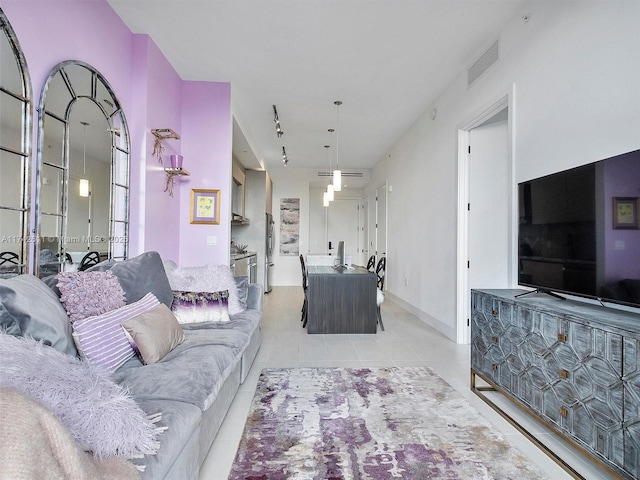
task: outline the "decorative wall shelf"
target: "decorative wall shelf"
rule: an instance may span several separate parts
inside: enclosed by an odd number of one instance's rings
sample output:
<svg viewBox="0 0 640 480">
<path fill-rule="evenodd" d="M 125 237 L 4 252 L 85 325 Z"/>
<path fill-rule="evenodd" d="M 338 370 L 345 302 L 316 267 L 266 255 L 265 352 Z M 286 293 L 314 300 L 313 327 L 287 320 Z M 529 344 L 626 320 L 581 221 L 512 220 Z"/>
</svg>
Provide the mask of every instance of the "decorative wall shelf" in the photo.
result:
<svg viewBox="0 0 640 480">
<path fill-rule="evenodd" d="M 165 187 L 164 192 L 168 192 L 171 197 L 173 197 L 173 191 L 175 183 L 175 176 L 190 176 L 190 173 L 186 170 L 182 168 L 170 168 L 168 167 L 164 169 L 166 176 L 166 183 Z"/>
<path fill-rule="evenodd" d="M 157 156 L 158 160 L 161 164 L 163 163 L 162 158 L 162 153 L 164 149 L 163 141 L 172 139 L 175 140 L 179 140 L 181 136 L 173 130 L 169 128 L 165 128 L 163 129 L 152 129 L 151 132 L 155 137 L 154 148 L 152 154 L 153 156 Z"/>
<path fill-rule="evenodd" d="M 161 129 L 151 129 L 151 133 L 155 136 L 154 148 L 152 154 L 153 156 L 157 156 L 159 163 L 163 165 L 162 153 L 164 150 L 163 142 L 167 140 L 180 140 L 180 135 L 170 128 L 163 128 Z M 166 182 L 164 192 L 168 192 L 171 197 L 173 197 L 173 192 L 175 184 L 175 176 L 188 176 L 191 174 L 182 168 L 165 167 L 164 170 L 166 174 Z"/>
</svg>

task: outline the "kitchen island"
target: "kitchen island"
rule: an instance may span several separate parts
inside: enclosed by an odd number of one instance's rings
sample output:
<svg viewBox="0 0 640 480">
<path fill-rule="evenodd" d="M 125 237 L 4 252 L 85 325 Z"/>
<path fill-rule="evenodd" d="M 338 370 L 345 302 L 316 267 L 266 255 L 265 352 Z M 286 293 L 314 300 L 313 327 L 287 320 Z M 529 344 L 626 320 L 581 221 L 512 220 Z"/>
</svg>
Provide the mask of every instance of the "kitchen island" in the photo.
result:
<svg viewBox="0 0 640 480">
<path fill-rule="evenodd" d="M 307 330 L 309 334 L 336 334 L 375 333 L 377 329 L 376 302 L 376 274 L 362 267 L 351 267 L 347 269 L 338 269 L 328 266 L 309 266 L 307 270 L 308 276 L 308 309 Z"/>
</svg>

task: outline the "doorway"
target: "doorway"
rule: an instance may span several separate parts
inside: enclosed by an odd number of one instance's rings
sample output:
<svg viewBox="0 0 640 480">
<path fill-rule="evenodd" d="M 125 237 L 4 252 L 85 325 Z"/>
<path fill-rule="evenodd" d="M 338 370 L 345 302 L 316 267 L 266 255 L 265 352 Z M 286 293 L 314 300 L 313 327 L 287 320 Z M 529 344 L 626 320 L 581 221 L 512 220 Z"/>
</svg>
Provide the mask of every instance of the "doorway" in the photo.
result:
<svg viewBox="0 0 640 480">
<path fill-rule="evenodd" d="M 387 187 L 386 183 L 385 183 L 376 189 L 376 215 L 375 230 L 376 234 L 375 239 L 376 239 L 375 252 L 377 259 L 387 254 Z"/>
<path fill-rule="evenodd" d="M 358 236 L 359 214 L 358 209 L 359 203 L 359 199 L 336 198 L 327 209 L 327 234 L 330 247 L 329 254 L 337 254 L 337 250 L 339 241 L 344 241 L 345 248 L 344 252 L 346 257 L 350 257 L 351 261 L 347 263 L 353 263 L 358 261 Z"/>
<path fill-rule="evenodd" d="M 512 95 L 506 95 L 478 116 L 459 131 L 458 160 L 459 174 L 458 183 L 459 195 L 458 228 L 457 309 L 457 343 L 470 343 L 470 291 L 474 288 L 507 288 L 513 285 L 515 232 L 517 227 L 514 223 L 514 187 L 511 120 L 513 111 L 510 102 Z"/>
</svg>

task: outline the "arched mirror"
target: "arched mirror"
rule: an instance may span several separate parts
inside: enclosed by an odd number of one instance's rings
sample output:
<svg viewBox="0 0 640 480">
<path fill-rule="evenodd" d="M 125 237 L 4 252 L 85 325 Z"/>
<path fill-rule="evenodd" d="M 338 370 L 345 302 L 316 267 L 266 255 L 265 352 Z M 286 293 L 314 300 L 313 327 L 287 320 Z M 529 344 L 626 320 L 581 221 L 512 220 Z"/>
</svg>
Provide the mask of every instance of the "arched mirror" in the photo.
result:
<svg viewBox="0 0 640 480">
<path fill-rule="evenodd" d="M 37 215 L 39 222 L 38 272 L 41 278 L 64 270 L 83 270 L 93 263 L 107 259 L 123 259 L 127 258 L 129 222 L 129 166 L 130 156 L 128 131 L 125 116 L 115 95 L 105 78 L 91 66 L 77 61 L 66 61 L 54 68 L 44 86 L 39 108 L 39 130 L 38 153 L 39 162 Z"/>
<path fill-rule="evenodd" d="M 32 124 L 31 90 L 29 77 L 25 59 L 15 35 L 4 12 L 0 9 L 0 103 L 0 276 L 14 275 L 26 272 L 29 241 L 28 223 L 29 215 L 29 175 L 31 146 L 30 135 Z"/>
</svg>

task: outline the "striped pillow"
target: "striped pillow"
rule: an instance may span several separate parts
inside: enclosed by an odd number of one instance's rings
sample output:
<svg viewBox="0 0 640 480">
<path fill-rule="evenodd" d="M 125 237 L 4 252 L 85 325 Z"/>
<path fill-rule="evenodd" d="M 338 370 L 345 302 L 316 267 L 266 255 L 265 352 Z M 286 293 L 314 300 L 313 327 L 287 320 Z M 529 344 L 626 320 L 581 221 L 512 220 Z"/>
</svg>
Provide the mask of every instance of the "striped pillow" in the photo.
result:
<svg viewBox="0 0 640 480">
<path fill-rule="evenodd" d="M 97 316 L 91 316 L 80 320 L 76 320 L 73 324 L 73 337 L 81 358 L 108 371 L 113 372 L 136 354 L 122 328 L 121 323 L 148 311 L 161 304 L 152 293 L 148 293 L 143 298 L 136 302 Z"/>
</svg>

